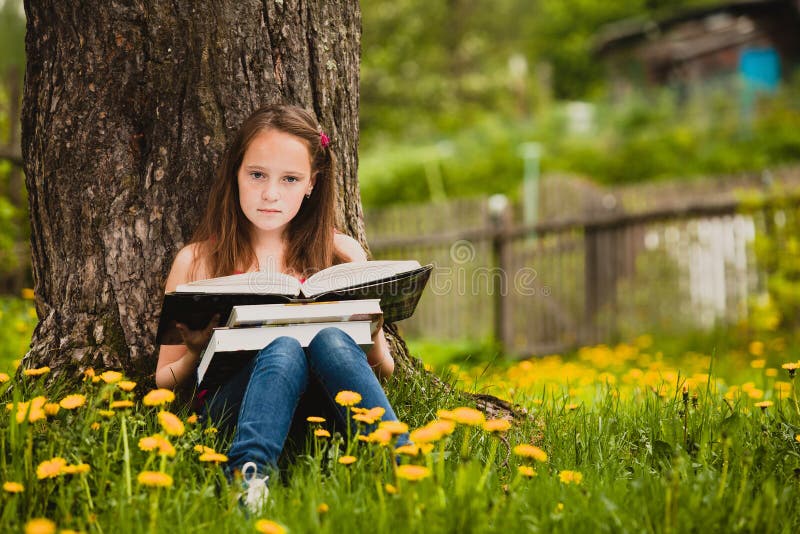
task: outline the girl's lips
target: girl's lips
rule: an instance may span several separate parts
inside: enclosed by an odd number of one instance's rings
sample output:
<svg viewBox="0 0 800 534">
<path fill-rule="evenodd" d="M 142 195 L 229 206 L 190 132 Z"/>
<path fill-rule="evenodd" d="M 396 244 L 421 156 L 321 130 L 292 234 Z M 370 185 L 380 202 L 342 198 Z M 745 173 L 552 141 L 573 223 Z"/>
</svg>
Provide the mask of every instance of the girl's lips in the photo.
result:
<svg viewBox="0 0 800 534">
<path fill-rule="evenodd" d="M 280 213 L 280 210 L 274 209 L 260 209 L 257 211 L 264 213 Z"/>
</svg>

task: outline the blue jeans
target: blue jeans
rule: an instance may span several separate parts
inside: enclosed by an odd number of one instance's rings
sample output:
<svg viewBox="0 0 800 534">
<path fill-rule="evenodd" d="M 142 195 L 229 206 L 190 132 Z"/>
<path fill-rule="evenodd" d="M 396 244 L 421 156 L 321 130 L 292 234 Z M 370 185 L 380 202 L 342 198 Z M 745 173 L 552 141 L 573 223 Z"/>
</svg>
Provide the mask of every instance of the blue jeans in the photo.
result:
<svg viewBox="0 0 800 534">
<path fill-rule="evenodd" d="M 263 349 L 238 373 L 218 390 L 205 405 L 206 414 L 220 427 L 237 428 L 228 455 L 228 472 L 240 468 L 246 462 L 255 462 L 260 473 L 275 469 L 290 432 L 294 442 L 303 442 L 307 431 L 306 417 L 311 414 L 326 417 L 335 427 L 346 428 L 347 409 L 335 403 L 334 398 L 339 391 L 346 390 L 358 392 L 363 398 L 359 405 L 368 408 L 381 406 L 385 411 L 383 421 L 397 421 L 396 416 L 378 380 L 369 365 L 365 354 L 349 335 L 337 328 L 326 328 L 317 334 L 305 350 L 296 339 L 281 336 Z M 398 437 L 398 444 L 408 443 L 408 434 Z M 356 429 L 356 422 L 351 420 L 351 429 Z"/>
</svg>

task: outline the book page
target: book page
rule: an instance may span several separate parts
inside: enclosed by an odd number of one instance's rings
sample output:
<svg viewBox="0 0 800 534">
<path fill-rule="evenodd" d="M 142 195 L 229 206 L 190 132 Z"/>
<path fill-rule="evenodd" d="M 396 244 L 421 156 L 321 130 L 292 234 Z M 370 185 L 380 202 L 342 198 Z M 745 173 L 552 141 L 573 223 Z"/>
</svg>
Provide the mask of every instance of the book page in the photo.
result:
<svg viewBox="0 0 800 534">
<path fill-rule="evenodd" d="M 325 269 L 308 278 L 302 285 L 303 295 L 309 297 L 332 290 L 358 286 L 377 281 L 420 268 L 420 264 L 415 260 L 401 261 L 384 260 L 386 261 L 370 261 L 343 263 Z"/>
<path fill-rule="evenodd" d="M 259 271 L 195 281 L 177 286 L 176 293 L 225 293 L 272 294 L 297 296 L 300 291 L 300 282 L 292 276 L 272 271 Z"/>
</svg>

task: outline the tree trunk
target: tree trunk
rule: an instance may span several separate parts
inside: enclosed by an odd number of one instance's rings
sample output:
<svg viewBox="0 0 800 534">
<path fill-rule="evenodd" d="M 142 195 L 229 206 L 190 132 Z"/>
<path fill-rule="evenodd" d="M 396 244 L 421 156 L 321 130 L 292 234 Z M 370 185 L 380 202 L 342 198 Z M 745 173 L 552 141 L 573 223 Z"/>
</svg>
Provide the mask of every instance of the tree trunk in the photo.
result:
<svg viewBox="0 0 800 534">
<path fill-rule="evenodd" d="M 24 95 L 22 141 L 32 225 L 31 238 L 37 312 L 40 318 L 25 365 L 47 364 L 61 372 L 90 366 L 120 368 L 139 376 L 153 373 L 156 353 L 154 337 L 166 275 L 176 252 L 188 240 L 203 208 L 215 168 L 230 136 L 251 110 L 270 102 L 291 102 L 313 110 L 330 136 L 340 164 L 339 182 L 341 226 L 363 242 L 364 236 L 356 172 L 358 136 L 358 85 L 360 14 L 357 1 L 313 2 L 290 0 L 262 2 L 177 1 L 168 3 L 149 0 L 121 4 L 96 0 L 77 2 L 24 2 L 28 19 L 26 45 L 28 59 Z"/>
<path fill-rule="evenodd" d="M 23 366 L 49 365 L 58 373 L 73 373 L 88 367 L 122 369 L 135 378 L 152 377 L 156 359 L 155 333 L 165 278 L 176 252 L 184 245 L 198 221 L 221 153 L 242 120 L 260 105 L 273 102 L 291 102 L 313 110 L 330 137 L 339 163 L 339 226 L 366 245 L 357 178 L 360 11 L 356 0 L 327 1 L 279 0 L 259 2 L 210 0 L 163 2 L 145 0 L 123 3 L 89 0 L 78 2 L 26 2 L 27 28 L 22 143 L 32 227 L 31 241 L 37 312 L 40 319 Z M 393 339 L 401 369 L 410 372 L 421 367 L 410 361 L 402 340 Z"/>
</svg>

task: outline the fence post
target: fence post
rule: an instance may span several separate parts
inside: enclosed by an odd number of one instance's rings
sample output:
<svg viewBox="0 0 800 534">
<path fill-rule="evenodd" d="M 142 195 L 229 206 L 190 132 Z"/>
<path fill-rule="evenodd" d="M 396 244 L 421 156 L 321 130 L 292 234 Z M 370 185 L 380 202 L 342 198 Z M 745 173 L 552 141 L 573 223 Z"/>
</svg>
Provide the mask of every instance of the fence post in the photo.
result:
<svg viewBox="0 0 800 534">
<path fill-rule="evenodd" d="M 508 200 L 504 195 L 492 195 L 488 200 L 488 209 L 490 216 L 492 247 L 492 265 L 495 275 L 490 277 L 493 283 L 492 292 L 493 299 L 494 321 L 493 335 L 494 341 L 500 345 L 500 350 L 506 352 L 511 349 L 513 340 L 513 322 L 511 301 L 508 297 L 509 289 L 510 249 L 508 245 L 509 238 L 507 231 L 510 226 L 511 213 Z"/>
</svg>

